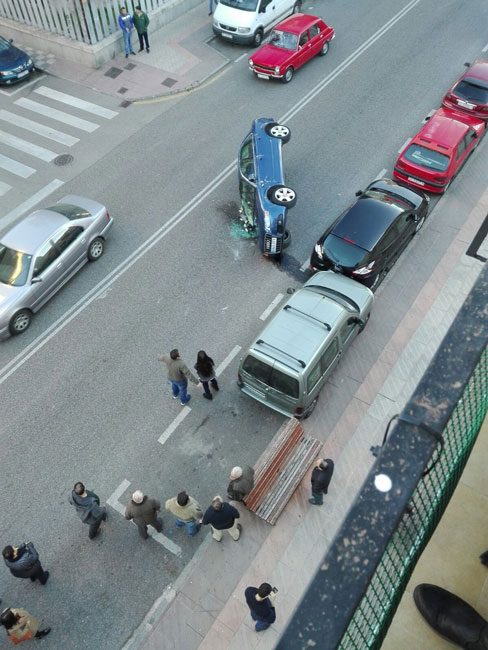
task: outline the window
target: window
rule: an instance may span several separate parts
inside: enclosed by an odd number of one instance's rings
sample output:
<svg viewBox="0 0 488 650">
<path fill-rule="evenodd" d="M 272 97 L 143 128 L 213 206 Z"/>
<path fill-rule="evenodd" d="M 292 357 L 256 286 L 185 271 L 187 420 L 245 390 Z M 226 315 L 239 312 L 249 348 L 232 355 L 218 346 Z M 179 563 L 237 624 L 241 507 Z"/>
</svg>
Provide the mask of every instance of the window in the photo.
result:
<svg viewBox="0 0 488 650">
<path fill-rule="evenodd" d="M 253 151 L 253 147 L 252 136 L 250 135 L 244 142 L 241 148 L 239 158 L 240 172 L 248 179 L 255 181 L 255 169 Z"/>
<path fill-rule="evenodd" d="M 406 235 L 407 230 L 410 230 L 412 224 L 414 220 L 412 214 L 408 213 L 404 213 L 397 219 L 396 223 L 400 236 Z"/>
<path fill-rule="evenodd" d="M 262 382 L 267 384 L 268 382 L 271 369 L 271 366 L 256 358 L 250 355 L 249 355 L 244 362 L 243 366 L 243 370 L 256 379 Z"/>
<path fill-rule="evenodd" d="M 309 40 L 308 33 L 306 30 L 305 32 L 301 34 L 299 41 L 299 45 L 302 46 L 304 46 Z"/>
<path fill-rule="evenodd" d="M 334 361 L 337 356 L 339 348 L 337 338 L 332 342 L 322 356 L 321 359 L 321 364 L 322 374 L 326 373 L 329 368 Z"/>
<path fill-rule="evenodd" d="M 459 144 L 456 153 L 456 161 L 457 161 L 461 158 L 464 153 L 466 149 L 466 136 Z"/>
<path fill-rule="evenodd" d="M 319 24 L 316 24 L 311 27 L 309 31 L 310 31 L 310 38 L 312 39 L 320 34 L 320 28 Z"/>
<path fill-rule="evenodd" d="M 59 253 L 51 242 L 47 242 L 41 249 L 37 255 L 35 259 L 33 277 L 36 277 L 42 273 L 56 260 L 59 255 Z"/>
<path fill-rule="evenodd" d="M 241 205 L 244 217 L 253 227 L 255 224 L 254 212 L 255 210 L 255 187 L 241 177 L 240 182 L 240 187 Z"/>
<path fill-rule="evenodd" d="M 398 236 L 398 232 L 394 226 L 390 226 L 390 227 L 381 239 L 379 245 L 379 250 L 384 251 L 389 249 L 393 245 L 396 240 Z"/>
<path fill-rule="evenodd" d="M 310 373 L 307 380 L 307 391 L 308 393 L 312 392 L 313 388 L 315 387 L 322 375 L 320 359 Z"/>
<path fill-rule="evenodd" d="M 449 156 L 443 154 L 418 144 L 412 144 L 403 154 L 406 160 L 413 163 L 431 170 L 443 172 L 447 170 L 450 161 Z"/>
<path fill-rule="evenodd" d="M 61 253 L 69 247 L 77 238 L 83 231 L 83 228 L 74 226 L 76 227 L 71 227 L 56 234 L 52 239 L 58 250 Z"/>
<path fill-rule="evenodd" d="M 70 204 L 57 204 L 46 209 L 58 213 L 67 218 L 71 220 L 76 219 L 86 218 L 92 216 L 91 213 L 84 208 Z"/>
<path fill-rule="evenodd" d="M 344 344 L 348 339 L 355 331 L 358 325 L 358 318 L 352 317 L 347 320 L 347 321 L 342 327 L 340 331 L 340 336 Z"/>
<path fill-rule="evenodd" d="M 271 373 L 269 383 L 270 387 L 292 398 L 298 398 L 299 395 L 298 380 L 274 368 Z"/>
<path fill-rule="evenodd" d="M 296 50 L 298 41 L 298 36 L 294 34 L 277 30 L 273 30 L 271 34 L 270 40 L 270 44 L 277 47 L 289 50 Z"/>
<path fill-rule="evenodd" d="M 23 286 L 26 282 L 32 256 L 0 245 L 0 283 L 12 286 Z"/>
</svg>

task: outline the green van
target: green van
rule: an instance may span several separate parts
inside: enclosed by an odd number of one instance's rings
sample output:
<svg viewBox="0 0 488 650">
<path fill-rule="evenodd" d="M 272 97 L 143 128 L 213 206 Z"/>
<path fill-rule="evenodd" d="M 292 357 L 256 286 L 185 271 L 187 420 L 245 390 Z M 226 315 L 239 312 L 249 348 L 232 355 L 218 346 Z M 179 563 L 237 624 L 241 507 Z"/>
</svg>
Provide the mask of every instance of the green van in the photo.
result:
<svg viewBox="0 0 488 650">
<path fill-rule="evenodd" d="M 245 394 L 289 417 L 304 418 L 309 416 L 315 407 L 321 389 L 345 350 L 364 327 L 368 321 L 374 298 L 370 289 L 347 277 L 330 271 L 317 272 L 303 287 L 295 293 L 265 327 L 242 358 L 238 373 L 238 385 Z"/>
</svg>

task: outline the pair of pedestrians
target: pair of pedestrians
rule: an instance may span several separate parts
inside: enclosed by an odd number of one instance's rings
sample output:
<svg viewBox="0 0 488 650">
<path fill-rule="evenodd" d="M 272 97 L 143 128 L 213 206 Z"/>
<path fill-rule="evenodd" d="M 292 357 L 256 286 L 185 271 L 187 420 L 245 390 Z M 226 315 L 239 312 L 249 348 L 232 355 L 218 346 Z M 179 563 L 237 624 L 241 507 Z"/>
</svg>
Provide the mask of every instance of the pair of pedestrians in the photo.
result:
<svg viewBox="0 0 488 650">
<path fill-rule="evenodd" d="M 146 14 L 139 5 L 135 7 L 135 11 L 133 15 L 128 14 L 126 6 L 121 8 L 118 22 L 123 34 L 125 54 L 127 59 L 130 54 L 135 55 L 132 44 L 132 31 L 135 27 L 138 35 L 140 48 L 139 52 L 144 51 L 144 43 L 148 54 L 150 50 L 147 30 L 150 20 Z"/>
<path fill-rule="evenodd" d="M 175 348 L 168 354 L 158 356 L 158 360 L 166 364 L 168 378 L 171 383 L 173 399 L 180 399 L 181 405 L 186 405 L 190 400 L 192 396 L 187 394 L 188 381 L 194 383 L 198 388 L 203 387 L 203 396 L 205 399 L 212 400 L 213 396 L 210 390 L 210 384 L 215 391 L 219 391 L 219 386 L 216 378 L 213 359 L 202 350 L 198 352 L 197 361 L 194 367 L 197 372 L 198 380 L 181 358 L 179 350 Z"/>
</svg>

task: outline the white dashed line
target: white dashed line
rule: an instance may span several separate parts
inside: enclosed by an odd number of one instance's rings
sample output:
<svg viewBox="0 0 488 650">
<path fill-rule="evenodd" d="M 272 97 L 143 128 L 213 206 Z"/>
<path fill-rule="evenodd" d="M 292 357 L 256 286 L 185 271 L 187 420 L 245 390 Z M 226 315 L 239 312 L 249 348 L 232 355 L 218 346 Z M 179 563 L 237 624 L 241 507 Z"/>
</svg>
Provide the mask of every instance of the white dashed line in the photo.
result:
<svg viewBox="0 0 488 650">
<path fill-rule="evenodd" d="M 166 429 L 161 435 L 158 439 L 158 442 L 162 445 L 164 445 L 171 435 L 176 429 L 179 425 L 191 411 L 190 407 L 185 406 L 180 413 Z"/>
<path fill-rule="evenodd" d="M 238 354 L 241 349 L 241 346 L 236 345 L 232 350 L 216 369 L 216 376 L 220 376 L 225 369 L 231 362 L 236 355 Z"/>
<path fill-rule="evenodd" d="M 424 119 L 423 121 L 424 125 L 432 116 L 435 113 L 437 109 L 432 109 L 427 115 Z"/>
<path fill-rule="evenodd" d="M 483 53 L 487 51 L 488 51 L 488 43 L 482 50 Z"/>
<path fill-rule="evenodd" d="M 375 180 L 378 180 L 383 178 L 387 172 L 387 169 L 385 168 L 383 168 L 375 178 Z"/>
<path fill-rule="evenodd" d="M 283 294 L 279 293 L 271 303 L 260 316 L 260 319 L 264 321 L 271 313 L 276 306 L 283 298 Z"/>
<path fill-rule="evenodd" d="M 12 222 L 16 220 L 18 217 L 45 198 L 64 184 L 64 182 L 58 179 L 55 179 L 17 207 L 0 219 L 0 228 L 4 228 Z"/>
<path fill-rule="evenodd" d="M 410 142 L 411 142 L 412 138 L 408 138 L 398 151 L 398 153 L 401 153 Z"/>
<path fill-rule="evenodd" d="M 304 262 L 300 268 L 301 273 L 302 272 L 305 272 L 310 266 L 311 259 L 309 256 L 305 262 Z"/>
<path fill-rule="evenodd" d="M 244 58 L 248 56 L 248 52 L 246 52 L 244 53 L 233 62 L 236 63 L 243 59 Z"/>
</svg>

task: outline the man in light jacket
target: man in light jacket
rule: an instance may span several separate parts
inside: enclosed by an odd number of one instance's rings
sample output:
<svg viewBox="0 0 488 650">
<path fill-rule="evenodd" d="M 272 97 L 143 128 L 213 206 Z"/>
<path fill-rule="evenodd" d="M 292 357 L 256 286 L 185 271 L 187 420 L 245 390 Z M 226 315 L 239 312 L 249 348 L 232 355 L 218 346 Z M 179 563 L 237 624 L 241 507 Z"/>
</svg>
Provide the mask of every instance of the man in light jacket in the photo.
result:
<svg viewBox="0 0 488 650">
<path fill-rule="evenodd" d="M 158 357 L 158 360 L 164 362 L 167 368 L 168 378 L 172 386 L 173 399 L 180 398 L 181 405 L 187 404 L 191 398 L 187 393 L 188 380 L 192 381 L 198 388 L 202 385 L 182 360 L 178 349 L 172 349 L 169 355 L 165 354 Z"/>
<path fill-rule="evenodd" d="M 133 49 L 131 36 L 134 26 L 132 18 L 128 13 L 126 7 L 122 7 L 118 18 L 118 22 L 120 27 L 122 31 L 124 44 L 125 54 L 126 58 L 128 58 L 129 54 L 136 55 Z"/>
<path fill-rule="evenodd" d="M 203 513 L 201 507 L 198 502 L 184 491 L 182 491 L 175 497 L 166 501 L 165 508 L 175 516 L 175 527 L 180 528 L 186 525 L 188 536 L 195 536 L 201 526 L 198 522 Z"/>
<path fill-rule="evenodd" d="M 94 492 L 87 490 L 82 482 L 77 482 L 74 486 L 71 494 L 68 498 L 70 504 L 74 506 L 81 521 L 89 526 L 89 531 L 88 535 L 90 539 L 94 539 L 98 533 L 101 523 L 107 519 L 107 513 L 106 508 L 100 506 L 100 499 Z"/>
<path fill-rule="evenodd" d="M 160 511 L 161 505 L 158 500 L 145 496 L 141 490 L 137 490 L 132 494 L 132 499 L 126 508 L 125 513 L 125 517 L 128 521 L 132 519 L 137 526 L 140 535 L 146 540 L 149 536 L 147 530 L 148 525 L 153 526 L 160 533 L 163 528 L 163 521 L 157 517 L 156 513 Z"/>
<path fill-rule="evenodd" d="M 249 466 L 240 467 L 236 466 L 231 470 L 230 477 L 230 481 L 227 490 L 227 495 L 229 499 L 236 501 L 243 501 L 245 497 L 252 491 L 254 484 L 254 469 Z"/>
<path fill-rule="evenodd" d="M 39 560 L 39 555 L 32 542 L 16 547 L 9 545 L 4 547 L 2 554 L 6 565 L 14 577 L 23 578 L 29 578 L 33 583 L 37 578 L 41 584 L 45 585 L 49 577 L 49 571 L 44 571 Z"/>
</svg>

